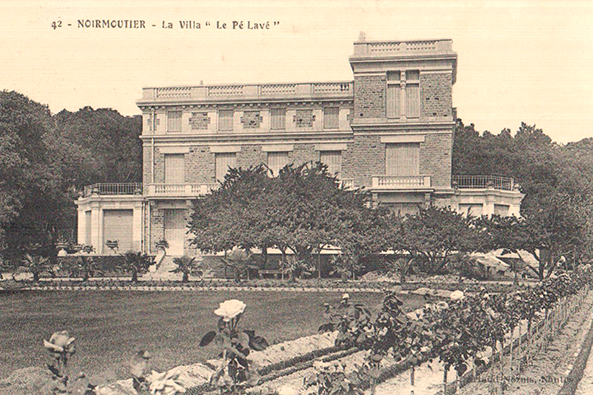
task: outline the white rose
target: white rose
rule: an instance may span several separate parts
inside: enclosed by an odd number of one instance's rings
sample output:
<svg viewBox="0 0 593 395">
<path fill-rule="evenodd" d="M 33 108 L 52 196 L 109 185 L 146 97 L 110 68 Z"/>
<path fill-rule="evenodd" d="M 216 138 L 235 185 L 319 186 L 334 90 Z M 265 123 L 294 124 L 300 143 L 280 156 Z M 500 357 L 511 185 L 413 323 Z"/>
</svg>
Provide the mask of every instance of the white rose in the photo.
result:
<svg viewBox="0 0 593 395">
<path fill-rule="evenodd" d="M 456 300 L 460 300 L 464 298 L 464 294 L 463 291 L 458 290 L 453 292 L 450 295 L 450 299 L 455 301 Z"/>
<path fill-rule="evenodd" d="M 222 303 L 220 303 L 220 307 L 213 312 L 218 316 L 222 317 L 225 322 L 228 322 L 240 314 L 244 312 L 246 305 L 241 301 L 234 299 L 232 300 L 228 300 Z"/>
</svg>

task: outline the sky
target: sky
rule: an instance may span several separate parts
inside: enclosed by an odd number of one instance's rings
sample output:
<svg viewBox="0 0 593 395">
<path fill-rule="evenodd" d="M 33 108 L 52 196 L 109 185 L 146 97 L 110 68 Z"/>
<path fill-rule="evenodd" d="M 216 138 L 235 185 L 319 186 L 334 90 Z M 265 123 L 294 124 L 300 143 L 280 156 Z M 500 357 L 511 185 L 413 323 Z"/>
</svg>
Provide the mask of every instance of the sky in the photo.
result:
<svg viewBox="0 0 593 395">
<path fill-rule="evenodd" d="M 497 133 L 505 127 L 515 132 L 522 121 L 539 127 L 555 141 L 562 143 L 593 137 L 593 1 L 368 1 L 362 0 L 318 1 L 149 1 L 0 1 L 0 89 L 15 90 L 49 106 L 53 113 L 63 110 L 75 111 L 85 106 L 114 108 L 125 115 L 140 114 L 135 102 L 141 97 L 143 87 L 231 83 L 304 82 L 353 80 L 348 59 L 360 32 L 364 31 L 368 40 L 401 40 L 450 38 L 458 55 L 457 81 L 453 90 L 453 102 L 465 124 L 474 123 L 477 129 Z M 78 27 L 78 21 L 88 19 L 145 20 L 145 29 L 102 29 Z M 200 22 L 200 29 L 180 29 L 179 21 Z M 252 26 L 270 21 L 269 29 L 247 29 L 247 22 Z M 243 29 L 232 27 L 232 21 L 243 22 Z"/>
</svg>

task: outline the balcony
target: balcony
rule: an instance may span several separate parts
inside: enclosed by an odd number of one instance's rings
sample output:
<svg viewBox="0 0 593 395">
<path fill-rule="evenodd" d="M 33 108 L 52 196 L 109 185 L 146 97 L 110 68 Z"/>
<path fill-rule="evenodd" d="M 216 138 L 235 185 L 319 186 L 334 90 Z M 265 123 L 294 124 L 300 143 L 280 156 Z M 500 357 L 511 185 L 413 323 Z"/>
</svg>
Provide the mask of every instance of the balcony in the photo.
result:
<svg viewBox="0 0 593 395">
<path fill-rule="evenodd" d="M 486 175 L 455 175 L 451 177 L 453 186 L 460 189 L 494 189 L 499 190 L 512 191 L 516 189 L 516 185 L 513 178 L 509 177 Z"/>
<path fill-rule="evenodd" d="M 130 195 L 142 195 L 142 183 L 98 183 L 90 185 L 84 187 L 83 197 L 97 196 Z"/>
<path fill-rule="evenodd" d="M 182 184 L 152 184 L 148 185 L 147 196 L 152 197 L 183 197 L 188 196 L 190 197 L 195 196 L 204 195 L 219 187 L 219 184 L 215 183 L 201 184 L 194 184 L 184 183 Z"/>
<path fill-rule="evenodd" d="M 392 189 L 396 190 L 401 189 L 425 189 L 431 187 L 431 177 L 426 175 L 410 176 L 397 176 L 381 175 L 381 176 L 372 176 L 372 188 L 381 189 Z"/>
<path fill-rule="evenodd" d="M 157 102 L 177 102 L 181 101 L 196 102 L 228 101 L 245 100 L 257 101 L 271 99 L 328 98 L 353 99 L 353 81 L 342 81 L 340 82 L 294 83 L 260 84 L 234 84 L 198 86 L 164 87 L 143 88 L 143 98 L 136 103 L 140 105 Z"/>
</svg>

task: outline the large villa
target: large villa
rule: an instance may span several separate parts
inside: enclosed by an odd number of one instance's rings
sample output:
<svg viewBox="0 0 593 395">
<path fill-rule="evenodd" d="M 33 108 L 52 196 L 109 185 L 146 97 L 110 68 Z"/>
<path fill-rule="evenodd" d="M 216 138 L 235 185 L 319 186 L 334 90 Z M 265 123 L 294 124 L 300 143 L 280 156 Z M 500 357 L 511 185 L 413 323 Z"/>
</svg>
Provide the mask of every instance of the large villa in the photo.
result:
<svg viewBox="0 0 593 395">
<path fill-rule="evenodd" d="M 93 246 L 99 254 L 111 252 L 105 242 L 117 240 L 119 251 L 136 250 L 155 254 L 157 242 L 165 238 L 169 245 L 168 254 L 174 256 L 197 252 L 190 248 L 186 228 L 192 200 L 218 186 L 229 168 L 265 163 L 274 175 L 287 164 L 321 161 L 349 188 L 364 188 L 371 192 L 375 203 L 391 206 L 403 214 L 413 212 L 421 205 L 449 206 L 458 211 L 475 215 L 518 215 L 523 194 L 516 189 L 513 179 L 491 175 L 452 175 L 451 167 L 456 111 L 452 103 L 452 87 L 456 80 L 457 54 L 453 51 L 451 39 L 405 41 L 357 41 L 349 60 L 353 73 L 353 80 L 332 82 L 207 85 L 145 88 L 137 104 L 142 113 L 143 183 L 97 184 L 86 187 L 84 196 L 78 199 L 78 243 Z"/>
</svg>

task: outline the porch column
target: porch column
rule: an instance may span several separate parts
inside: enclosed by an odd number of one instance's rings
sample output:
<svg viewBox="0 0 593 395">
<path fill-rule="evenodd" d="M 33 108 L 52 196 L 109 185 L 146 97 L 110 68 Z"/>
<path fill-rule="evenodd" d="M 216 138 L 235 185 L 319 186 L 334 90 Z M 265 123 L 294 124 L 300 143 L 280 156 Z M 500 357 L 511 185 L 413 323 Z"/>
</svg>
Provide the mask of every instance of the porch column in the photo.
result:
<svg viewBox="0 0 593 395">
<path fill-rule="evenodd" d="M 96 253 L 102 253 L 103 249 L 101 244 L 102 242 L 102 212 L 98 202 L 91 203 L 91 238 L 90 243 L 95 249 Z"/>
<path fill-rule="evenodd" d="M 134 251 L 141 251 L 142 231 L 142 214 L 143 216 L 142 203 L 140 202 L 134 204 L 133 211 L 133 226 L 132 243 L 132 247 Z"/>
<path fill-rule="evenodd" d="M 78 211 L 78 219 L 77 240 L 77 244 L 90 244 L 90 241 L 85 240 L 86 238 L 86 226 L 87 228 L 86 220 L 85 211 L 84 209 L 79 207 L 77 211 Z"/>
</svg>

